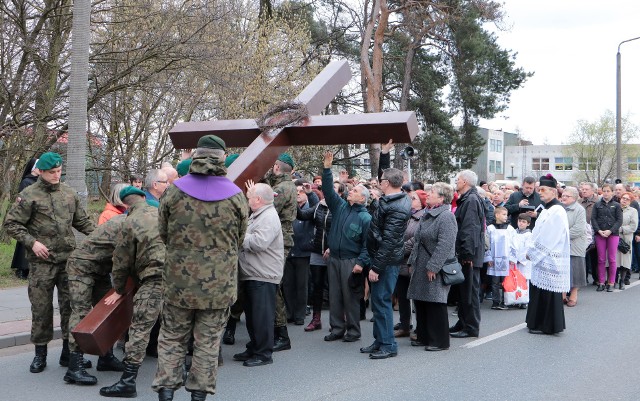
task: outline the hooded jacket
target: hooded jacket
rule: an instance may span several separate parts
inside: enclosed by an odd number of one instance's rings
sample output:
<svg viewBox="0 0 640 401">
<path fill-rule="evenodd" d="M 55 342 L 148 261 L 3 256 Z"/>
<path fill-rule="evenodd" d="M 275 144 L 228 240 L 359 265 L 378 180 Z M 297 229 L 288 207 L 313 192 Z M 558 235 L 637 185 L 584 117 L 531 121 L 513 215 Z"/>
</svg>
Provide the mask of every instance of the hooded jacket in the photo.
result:
<svg viewBox="0 0 640 401">
<path fill-rule="evenodd" d="M 388 266 L 400 266 L 404 260 L 404 236 L 411 213 L 411 201 L 405 192 L 402 192 L 383 196 L 379 199 L 378 206 L 374 212 L 368 233 L 367 246 L 369 254 L 371 258 L 371 269 L 379 274 L 383 273 Z"/>
</svg>

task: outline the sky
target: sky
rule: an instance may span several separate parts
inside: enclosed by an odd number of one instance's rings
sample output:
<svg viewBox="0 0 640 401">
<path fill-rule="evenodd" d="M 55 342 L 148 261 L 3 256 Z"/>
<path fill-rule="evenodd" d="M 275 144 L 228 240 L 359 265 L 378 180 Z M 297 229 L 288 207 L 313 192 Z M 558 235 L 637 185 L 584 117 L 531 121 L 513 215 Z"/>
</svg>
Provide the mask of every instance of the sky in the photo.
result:
<svg viewBox="0 0 640 401">
<path fill-rule="evenodd" d="M 525 82 L 524 87 L 512 93 L 509 108 L 492 120 L 482 120 L 480 127 L 520 133 L 523 138 L 532 141 L 534 145 L 549 144 L 553 145 L 566 144 L 575 128 L 578 120 L 596 121 L 606 110 L 616 111 L 616 56 L 618 45 L 621 41 L 640 36 L 640 2 L 633 0 L 611 0 L 605 1 L 581 0 L 539 0 L 535 1 L 519 0 L 503 0 L 506 17 L 502 27 L 508 30 L 495 30 L 500 46 L 517 52 L 516 65 L 536 74 Z M 621 45 L 622 87 L 621 115 L 629 117 L 633 124 L 640 126 L 640 39 Z M 640 144 L 640 137 L 632 141 Z"/>
</svg>

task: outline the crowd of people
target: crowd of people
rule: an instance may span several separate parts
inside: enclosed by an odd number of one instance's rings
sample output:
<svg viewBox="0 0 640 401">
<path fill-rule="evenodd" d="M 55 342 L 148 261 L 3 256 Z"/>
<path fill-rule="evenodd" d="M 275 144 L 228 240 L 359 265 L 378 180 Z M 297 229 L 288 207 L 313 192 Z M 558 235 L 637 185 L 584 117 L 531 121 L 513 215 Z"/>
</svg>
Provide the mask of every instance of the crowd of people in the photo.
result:
<svg viewBox="0 0 640 401">
<path fill-rule="evenodd" d="M 345 170 L 333 177 L 333 153 L 324 153 L 322 174 L 310 180 L 295 175 L 295 160 L 284 152 L 261 182 L 247 181 L 244 191 L 226 178 L 226 169 L 238 155 L 227 155 L 224 140 L 211 134 L 200 139 L 197 148 L 174 168 L 170 164 L 112 187 L 107 204 L 96 225 L 87 215 L 74 191 L 61 181 L 62 157 L 50 152 L 28 163 L 24 178 L 28 182 L 7 214 L 5 229 L 20 245 L 20 275 L 28 277 L 33 319 L 31 339 L 36 351 L 29 371 L 39 373 L 47 367 L 47 345 L 53 338 L 53 289 L 57 287 L 63 342 L 59 364 L 68 367 L 64 382 L 94 386 L 99 380 L 85 370 L 91 366 L 70 332 L 99 301 L 112 306 L 125 296 L 129 277 L 138 287 L 133 299 L 134 311 L 121 362 L 110 350 L 98 358 L 97 371 L 122 371 L 120 381 L 99 390 L 104 397 L 135 397 L 138 369 L 147 354 L 159 358 L 153 389 L 161 400 L 173 400 L 174 392 L 183 385 L 195 401 L 215 393 L 217 369 L 221 363 L 220 344 L 234 344 L 237 324 L 244 312 L 250 342 L 232 358 L 250 368 L 273 363 L 273 353 L 291 349 L 288 325 L 303 326 L 306 333 L 322 329 L 322 307 L 329 308 L 329 331 L 323 341 L 357 342 L 362 338 L 361 323 L 371 307 L 374 342 L 358 350 L 373 360 L 397 357 L 399 338 L 408 337 L 411 345 L 429 351 L 446 351 L 454 339 L 480 336 L 480 302 L 492 300 L 492 311 L 526 307 L 526 325 L 533 334 L 554 334 L 565 330 L 564 306 L 574 307 L 590 273 L 599 292 L 625 288 L 632 271 L 638 271 L 639 207 L 635 194 L 622 184 L 598 186 L 582 182 L 580 189 L 560 186 L 553 176 L 526 177 L 520 186 L 480 182 L 472 170 L 459 171 L 454 184 L 411 182 L 403 171 L 389 167 L 392 142 L 382 145 L 379 176 L 368 180 L 350 179 Z M 526 297 L 513 299 L 506 283 L 513 277 L 523 277 Z M 447 305 L 456 305 L 457 322 L 450 325 Z M 76 247 L 72 227 L 88 236 Z M 399 308 L 399 322 L 394 322 L 394 307 Z M 452 274 L 461 282 L 451 286 Z"/>
</svg>

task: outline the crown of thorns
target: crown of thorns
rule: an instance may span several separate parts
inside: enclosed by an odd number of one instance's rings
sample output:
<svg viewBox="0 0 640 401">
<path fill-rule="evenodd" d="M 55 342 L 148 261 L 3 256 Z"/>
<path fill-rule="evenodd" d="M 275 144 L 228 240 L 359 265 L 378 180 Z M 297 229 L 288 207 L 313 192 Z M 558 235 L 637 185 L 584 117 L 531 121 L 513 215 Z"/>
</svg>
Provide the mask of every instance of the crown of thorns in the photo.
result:
<svg viewBox="0 0 640 401">
<path fill-rule="evenodd" d="M 255 120 L 262 133 L 267 133 L 273 130 L 280 129 L 290 126 L 296 126 L 301 124 L 307 120 L 309 116 L 308 108 L 300 102 L 288 101 L 270 107 L 263 115 Z"/>
</svg>

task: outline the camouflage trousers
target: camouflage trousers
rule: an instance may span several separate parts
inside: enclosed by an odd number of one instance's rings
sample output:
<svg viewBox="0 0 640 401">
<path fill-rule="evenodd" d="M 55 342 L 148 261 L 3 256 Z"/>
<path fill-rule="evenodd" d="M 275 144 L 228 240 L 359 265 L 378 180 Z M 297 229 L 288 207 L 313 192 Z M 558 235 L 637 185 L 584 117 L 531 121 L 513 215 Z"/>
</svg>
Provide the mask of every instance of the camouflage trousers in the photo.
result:
<svg viewBox="0 0 640 401">
<path fill-rule="evenodd" d="M 145 279 L 133 297 L 133 313 L 132 322 L 129 331 L 129 339 L 125 345 L 125 356 L 123 362 L 127 362 L 134 365 L 140 365 L 143 361 L 149 341 L 151 331 L 162 311 L 163 303 L 163 289 L 161 277 Z"/>
<path fill-rule="evenodd" d="M 69 321 L 69 332 L 76 326 L 104 296 L 112 287 L 109 274 L 104 275 L 93 273 L 93 262 L 80 259 L 68 258 L 66 269 L 68 277 L 70 297 L 71 313 Z M 71 352 L 81 352 L 73 336 L 69 336 L 69 348 Z"/>
<path fill-rule="evenodd" d="M 53 297 L 54 287 L 57 288 L 58 302 L 61 321 L 60 326 L 64 340 L 69 338 L 69 320 L 71 312 L 69 296 L 69 292 L 68 279 L 66 271 L 66 263 L 60 263 L 56 264 L 48 263 L 43 263 L 38 261 L 30 264 L 30 273 L 28 279 L 28 294 L 31 305 L 32 319 L 31 338 L 31 342 L 36 345 L 45 345 L 53 339 Z"/>
<path fill-rule="evenodd" d="M 286 308 L 283 295 L 282 288 L 282 282 L 277 286 L 276 299 L 276 313 L 274 327 L 281 327 L 286 326 L 287 322 L 287 317 Z M 288 256 L 290 252 L 291 248 L 285 247 L 284 252 L 285 250 L 285 264 L 286 262 L 286 256 Z"/>
<path fill-rule="evenodd" d="M 183 373 L 187 344 L 192 334 L 194 338 L 194 347 L 192 363 L 185 386 L 187 391 L 201 390 L 211 394 L 215 394 L 219 350 L 221 338 L 229 313 L 229 309 L 199 310 L 187 309 L 165 303 L 162 315 L 162 321 L 158 344 L 158 363 L 157 372 L 152 385 L 153 390 L 157 392 L 162 388 L 179 389 L 183 382 Z"/>
</svg>

